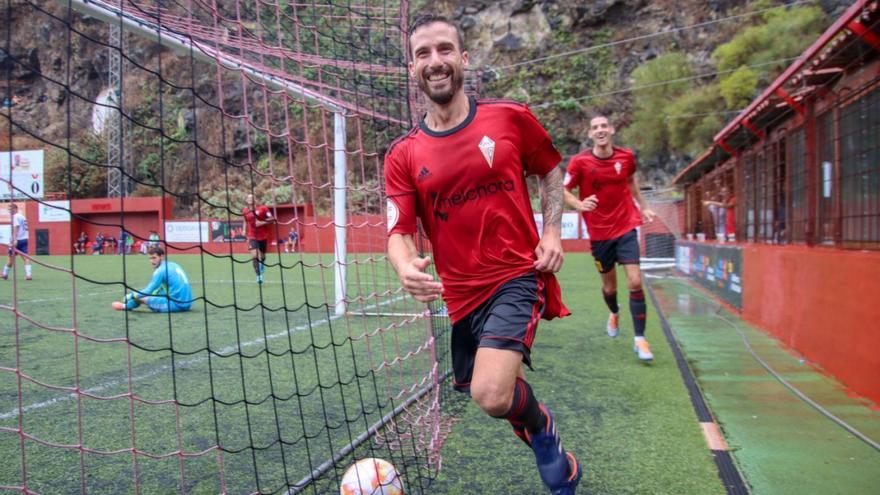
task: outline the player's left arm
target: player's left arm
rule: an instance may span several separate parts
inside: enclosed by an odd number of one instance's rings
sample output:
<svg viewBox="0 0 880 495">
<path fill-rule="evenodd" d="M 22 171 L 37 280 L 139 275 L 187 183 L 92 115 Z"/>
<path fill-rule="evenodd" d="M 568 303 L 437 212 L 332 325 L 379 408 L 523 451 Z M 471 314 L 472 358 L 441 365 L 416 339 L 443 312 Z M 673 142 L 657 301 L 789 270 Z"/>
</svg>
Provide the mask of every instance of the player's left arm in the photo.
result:
<svg viewBox="0 0 880 495">
<path fill-rule="evenodd" d="M 271 216 L 270 212 L 269 215 L 266 220 L 262 220 L 256 219 L 254 224 L 258 227 L 268 225 L 276 222 L 275 218 Z"/>
<path fill-rule="evenodd" d="M 269 211 L 266 216 L 266 220 L 261 220 L 257 217 L 255 217 L 255 225 L 258 227 L 270 224 L 276 222 L 276 218 L 272 215 L 271 211 Z"/>
<path fill-rule="evenodd" d="M 647 222 L 652 222 L 657 216 L 655 212 L 651 209 L 649 207 L 641 192 L 635 172 L 633 174 L 629 176 L 629 185 L 633 196 L 639 204 L 642 217 Z"/>
<path fill-rule="evenodd" d="M 534 263 L 535 270 L 542 272 L 556 272 L 561 268 L 564 256 L 561 244 L 561 220 L 564 203 L 563 186 L 564 174 L 559 165 L 562 159 L 558 151 L 553 145 L 551 137 L 527 107 L 522 107 L 515 115 L 513 119 L 519 130 L 521 154 L 525 172 L 529 175 L 537 175 L 539 179 L 539 187 L 543 220 L 543 233 L 535 251 L 537 259 Z"/>
<path fill-rule="evenodd" d="M 534 265 L 536 270 L 544 272 L 557 272 L 562 266 L 564 255 L 561 244 L 561 219 L 564 202 L 563 189 L 563 172 L 558 166 L 553 168 L 544 175 L 539 177 L 539 188 L 541 199 L 541 205 L 543 217 L 543 233 L 540 241 L 536 249 L 537 259 Z"/>
</svg>

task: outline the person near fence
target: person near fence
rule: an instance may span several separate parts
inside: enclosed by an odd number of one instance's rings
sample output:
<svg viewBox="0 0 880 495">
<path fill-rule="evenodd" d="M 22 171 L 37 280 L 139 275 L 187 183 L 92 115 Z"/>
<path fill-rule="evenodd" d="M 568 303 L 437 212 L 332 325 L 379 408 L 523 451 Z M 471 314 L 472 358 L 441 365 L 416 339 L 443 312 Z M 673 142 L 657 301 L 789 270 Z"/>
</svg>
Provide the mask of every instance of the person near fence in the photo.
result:
<svg viewBox="0 0 880 495">
<path fill-rule="evenodd" d="M 6 280 L 17 256 L 21 254 L 24 261 L 25 280 L 32 280 L 32 269 L 28 252 L 29 237 L 28 226 L 28 221 L 20 211 L 16 203 L 10 203 L 9 208 L 12 224 L 11 238 L 8 250 L 8 258 L 2 272 L 2 279 Z"/>
<path fill-rule="evenodd" d="M 720 242 L 731 240 L 728 236 L 735 235 L 735 199 L 731 195 L 728 186 L 722 186 L 720 190 L 717 198 L 706 200 L 702 202 L 709 210 L 713 221 L 716 240 Z"/>
<path fill-rule="evenodd" d="M 295 227 L 290 229 L 288 236 L 288 241 L 285 247 L 285 252 L 296 252 L 297 250 L 299 239 L 299 235 Z"/>
<path fill-rule="evenodd" d="M 92 255 L 98 255 L 102 254 L 105 246 L 105 238 L 102 232 L 98 232 L 96 236 L 95 241 L 92 245 Z"/>
<path fill-rule="evenodd" d="M 262 284 L 264 279 L 265 263 L 266 255 L 271 228 L 271 224 L 276 221 L 267 205 L 256 205 L 254 195 L 249 193 L 246 198 L 247 205 L 242 211 L 246 226 L 248 243 L 249 250 L 252 256 L 252 261 L 258 284 Z"/>
<path fill-rule="evenodd" d="M 572 157 L 567 167 L 564 182 L 566 203 L 582 214 L 589 232 L 593 257 L 601 277 L 603 298 L 610 311 L 606 326 L 607 335 L 615 339 L 619 333 L 619 307 L 617 297 L 617 274 L 615 268 L 617 264 L 624 265 L 629 293 L 629 305 L 634 327 L 634 351 L 640 360 L 647 362 L 655 359 L 645 335 L 647 308 L 642 284 L 640 264 L 640 249 L 637 229 L 644 221 L 651 222 L 657 216 L 648 206 L 641 193 L 636 175 L 637 161 L 633 152 L 626 148 L 614 146 L 613 137 L 616 131 L 606 115 L 597 114 L 589 122 L 588 136 L 592 142 L 592 147 Z M 576 188 L 579 196 L 571 193 Z"/>
<path fill-rule="evenodd" d="M 468 59 L 459 30 L 444 17 L 428 15 L 417 18 L 409 31 L 411 61 L 408 71 L 428 100 L 428 112 L 414 129 L 391 144 L 385 156 L 388 226 L 388 255 L 402 285 L 417 301 L 430 302 L 443 298 L 453 325 L 451 347 L 455 389 L 468 393 L 485 414 L 510 421 L 516 435 L 532 448 L 542 481 L 555 495 L 573 494 L 583 472 L 574 456 L 563 450 L 553 416 L 545 405 L 539 402 L 525 378 L 523 364 L 531 366 L 531 349 L 538 320 L 569 315 L 562 301 L 560 288 L 553 273 L 559 270 L 564 259 L 561 245 L 562 173 L 558 166 L 561 158 L 548 134 L 525 105 L 507 101 L 479 100 L 466 96 L 462 84 Z M 544 234 L 539 238 L 524 176 L 538 175 L 544 216 Z M 439 281 L 426 271 L 433 260 L 421 256 L 414 241 L 419 220 L 433 247 Z"/>
<path fill-rule="evenodd" d="M 89 239 L 87 234 L 83 230 L 79 235 L 73 245 L 75 254 L 85 254 L 88 247 Z"/>
</svg>

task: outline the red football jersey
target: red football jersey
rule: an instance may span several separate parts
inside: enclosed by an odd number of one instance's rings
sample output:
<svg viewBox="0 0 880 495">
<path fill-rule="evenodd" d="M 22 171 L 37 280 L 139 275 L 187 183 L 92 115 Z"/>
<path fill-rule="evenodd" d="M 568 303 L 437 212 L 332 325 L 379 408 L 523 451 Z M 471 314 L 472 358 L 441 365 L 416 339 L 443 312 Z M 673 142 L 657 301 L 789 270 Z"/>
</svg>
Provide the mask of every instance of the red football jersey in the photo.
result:
<svg viewBox="0 0 880 495">
<path fill-rule="evenodd" d="M 641 215 L 636 205 L 630 186 L 629 179 L 636 171 L 637 166 L 635 157 L 631 150 L 625 148 L 613 147 L 613 154 L 607 158 L 600 158 L 594 155 L 591 149 L 578 154 L 571 158 L 567 168 L 564 183 L 565 187 L 570 190 L 578 187 L 578 196 L 581 200 L 595 194 L 598 200 L 596 209 L 591 212 L 583 212 L 583 217 L 586 223 L 591 240 L 607 240 L 620 237 L 642 224 Z"/>
<path fill-rule="evenodd" d="M 252 240 L 268 240 L 270 235 L 270 230 L 271 224 L 267 224 L 260 226 L 256 226 L 256 221 L 259 215 L 261 221 L 265 221 L 267 218 L 271 218 L 271 214 L 266 206 L 261 205 L 256 208 L 256 212 L 246 207 L 242 209 L 242 214 L 247 224 L 247 239 Z"/>
<path fill-rule="evenodd" d="M 418 218 L 430 240 L 437 271 L 444 286 L 444 299 L 453 322 L 467 315 L 490 296 L 505 282 L 534 270 L 535 250 L 539 240 L 525 179 L 528 174 L 544 175 L 557 166 L 561 158 L 550 137 L 526 106 L 514 102 L 495 100 L 471 100 L 468 118 L 455 128 L 441 132 L 431 131 L 423 122 L 390 146 L 385 158 L 385 176 L 388 201 L 388 234 L 416 234 Z M 558 284 L 553 276 L 544 276 L 548 296 L 545 319 L 568 314 L 562 303 Z"/>
</svg>

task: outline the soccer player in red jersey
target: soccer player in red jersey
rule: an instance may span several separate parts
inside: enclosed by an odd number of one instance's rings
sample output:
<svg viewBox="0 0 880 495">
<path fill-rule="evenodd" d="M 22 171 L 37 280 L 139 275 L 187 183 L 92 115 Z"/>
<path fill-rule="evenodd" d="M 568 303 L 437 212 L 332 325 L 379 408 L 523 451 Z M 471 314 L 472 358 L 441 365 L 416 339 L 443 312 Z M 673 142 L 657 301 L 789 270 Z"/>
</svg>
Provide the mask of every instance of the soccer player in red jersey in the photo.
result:
<svg viewBox="0 0 880 495">
<path fill-rule="evenodd" d="M 256 206 L 253 194 L 248 194 L 246 199 L 247 205 L 242 211 L 246 226 L 246 234 L 251 255 L 254 270 L 257 276 L 257 282 L 262 284 L 265 268 L 265 261 L 268 242 L 270 235 L 271 225 L 275 220 L 268 207 L 262 205 Z"/>
<path fill-rule="evenodd" d="M 567 168 L 564 182 L 566 203 L 581 212 L 588 228 L 595 264 L 601 275 L 603 296 L 611 312 L 606 327 L 609 337 L 618 337 L 617 273 L 614 269 L 616 263 L 624 266 L 630 297 L 629 303 L 635 331 L 634 351 L 642 361 L 653 361 L 653 355 L 644 335 L 647 309 L 641 280 L 639 243 L 636 228 L 642 224 L 642 219 L 649 222 L 657 216 L 649 209 L 641 194 L 636 176 L 636 157 L 630 149 L 613 146 L 614 128 L 605 115 L 599 115 L 591 118 L 588 134 L 593 143 L 593 147 L 572 157 Z M 578 188 L 579 197 L 575 197 L 570 191 Z"/>
<path fill-rule="evenodd" d="M 561 212 L 563 205 L 561 159 L 549 136 L 526 106 L 514 102 L 470 99 L 463 90 L 464 69 L 469 60 L 459 30 L 442 16 L 421 16 L 410 29 L 410 74 L 428 100 L 429 108 L 421 123 L 391 145 L 385 156 L 386 191 L 388 198 L 388 255 L 402 285 L 417 301 L 430 302 L 443 298 L 453 325 L 451 348 L 455 389 L 466 392 L 490 416 L 509 420 L 516 434 L 533 450 L 542 480 L 554 495 L 573 494 L 583 472 L 575 459 L 562 448 L 551 413 L 535 396 L 525 378 L 523 364 L 531 365 L 530 353 L 538 320 L 568 315 L 554 274 L 564 262 L 560 238 Z M 539 176 L 545 229 L 539 238 L 524 176 Z M 433 260 L 420 256 L 413 239 L 419 220 L 432 245 L 440 281 L 424 272 Z"/>
</svg>

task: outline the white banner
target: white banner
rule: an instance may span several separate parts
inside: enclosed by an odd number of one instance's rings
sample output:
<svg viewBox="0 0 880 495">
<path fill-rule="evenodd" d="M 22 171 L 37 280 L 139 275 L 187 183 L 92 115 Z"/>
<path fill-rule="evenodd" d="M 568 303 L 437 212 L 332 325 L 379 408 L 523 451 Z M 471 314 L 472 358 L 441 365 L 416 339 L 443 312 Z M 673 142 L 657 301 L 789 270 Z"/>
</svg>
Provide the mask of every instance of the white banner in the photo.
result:
<svg viewBox="0 0 880 495">
<path fill-rule="evenodd" d="M 46 222 L 70 222 L 70 201 L 49 201 L 44 203 L 39 203 L 39 220 L 41 223 Z"/>
<path fill-rule="evenodd" d="M 9 245 L 11 240 L 12 230 L 11 225 L 0 225 L 0 244 Z"/>
<path fill-rule="evenodd" d="M 579 239 L 578 226 L 579 220 L 582 216 L 577 212 L 566 212 L 562 214 L 561 223 L 561 239 Z M 535 212 L 534 217 L 539 235 L 543 235 L 543 215 Z"/>
<path fill-rule="evenodd" d="M 561 225 L 561 239 L 578 239 L 579 236 L 578 231 L 578 221 L 580 217 L 579 213 L 575 212 L 566 212 L 562 214 Z"/>
<path fill-rule="evenodd" d="M 43 198 L 43 150 L 32 150 L 30 151 L 8 151 L 0 152 L 0 200 L 32 198 Z M 10 178 L 15 189 L 11 191 L 10 184 Z"/>
<path fill-rule="evenodd" d="M 165 241 L 170 242 L 180 242 L 195 243 L 208 242 L 210 238 L 209 222 L 183 221 L 179 222 L 165 222 Z"/>
</svg>

